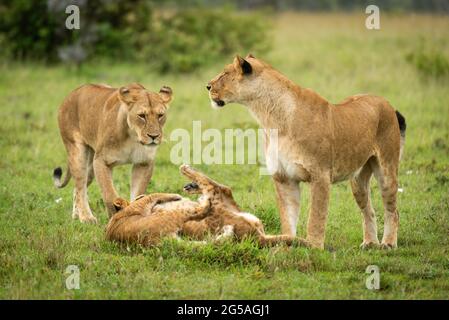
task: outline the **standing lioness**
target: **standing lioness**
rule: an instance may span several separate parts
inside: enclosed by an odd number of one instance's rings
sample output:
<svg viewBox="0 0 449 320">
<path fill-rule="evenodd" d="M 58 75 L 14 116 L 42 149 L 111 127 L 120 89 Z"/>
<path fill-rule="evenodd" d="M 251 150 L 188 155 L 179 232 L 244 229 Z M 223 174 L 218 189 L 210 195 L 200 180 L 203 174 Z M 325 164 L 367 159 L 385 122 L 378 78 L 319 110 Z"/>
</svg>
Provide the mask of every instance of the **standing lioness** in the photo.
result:
<svg viewBox="0 0 449 320">
<path fill-rule="evenodd" d="M 207 88 L 214 107 L 222 107 L 227 103 L 236 102 L 247 106 L 253 115 L 264 129 L 277 129 L 277 142 L 266 133 L 265 152 L 268 169 L 273 176 L 281 218 L 282 230 L 284 234 L 295 235 L 299 209 L 299 182 L 309 182 L 311 186 L 311 206 L 307 229 L 307 241 L 314 246 L 322 249 L 324 245 L 330 187 L 332 183 L 350 179 L 353 193 L 364 217 L 364 236 L 363 247 L 379 244 L 375 215 L 370 201 L 369 182 L 373 172 L 379 183 L 385 209 L 385 223 L 382 247 L 394 249 L 397 245 L 397 237 L 399 218 L 396 203 L 398 168 L 401 150 L 404 142 L 406 125 L 405 120 L 384 98 L 371 95 L 357 95 L 348 98 L 340 104 L 332 104 L 311 90 L 300 87 L 263 61 L 249 55 L 244 59 L 237 56 L 232 64 L 226 66 L 223 72 L 208 83 Z"/>
<path fill-rule="evenodd" d="M 58 121 L 61 134 L 68 156 L 68 167 L 65 179 L 61 183 L 62 169 L 57 167 L 54 171 L 54 178 L 55 186 L 59 188 L 64 187 L 73 175 L 75 183 L 72 218 L 78 218 L 83 222 L 96 222 L 88 203 L 87 188 L 95 176 L 101 190 L 104 202 L 110 215 L 116 211 L 112 203 L 118 196 L 114 188 L 112 178 L 112 170 L 114 166 L 129 163 L 133 164 L 131 187 L 131 201 L 137 196 L 144 193 L 152 175 L 155 155 L 162 138 L 162 129 L 165 122 L 168 104 L 172 99 L 172 90 L 168 87 L 162 87 L 158 93 L 148 91 L 141 84 L 131 84 L 118 89 L 103 85 L 87 84 L 76 89 L 66 97 L 59 110 Z"/>
</svg>

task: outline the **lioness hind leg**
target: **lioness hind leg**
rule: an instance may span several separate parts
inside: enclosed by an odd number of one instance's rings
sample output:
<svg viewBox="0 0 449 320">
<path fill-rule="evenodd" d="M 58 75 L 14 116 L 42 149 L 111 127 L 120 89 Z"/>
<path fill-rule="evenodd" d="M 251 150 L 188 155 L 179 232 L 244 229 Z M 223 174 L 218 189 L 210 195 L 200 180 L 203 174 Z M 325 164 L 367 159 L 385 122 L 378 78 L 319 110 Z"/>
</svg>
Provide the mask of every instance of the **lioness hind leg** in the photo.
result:
<svg viewBox="0 0 449 320">
<path fill-rule="evenodd" d="M 399 223 L 399 214 L 397 208 L 397 194 L 398 184 L 397 177 L 398 171 L 397 166 L 392 162 L 389 163 L 382 159 L 381 158 L 375 171 L 374 171 L 380 187 L 384 208 L 384 232 L 381 244 L 382 248 L 387 249 L 397 248 L 397 239 Z"/>
<path fill-rule="evenodd" d="M 371 203 L 370 192 L 370 180 L 372 176 L 371 160 L 369 160 L 362 168 L 358 175 L 351 180 L 352 191 L 355 199 L 363 215 L 363 243 L 361 244 L 361 248 L 366 249 L 370 247 L 375 247 L 379 245 L 379 242 L 377 234 L 377 226 L 375 213 Z"/>
<path fill-rule="evenodd" d="M 87 156 L 87 172 L 88 176 L 87 181 L 87 186 L 88 188 L 94 179 L 95 177 L 93 166 L 94 149 L 93 151 L 93 149 L 87 146 L 86 145 L 87 151 L 86 150 Z"/>
<path fill-rule="evenodd" d="M 89 206 L 87 193 L 88 171 L 88 147 L 81 143 L 74 143 L 67 146 L 70 170 L 75 182 L 75 185 L 73 201 L 73 209 L 72 218 L 79 218 L 81 222 L 87 222 L 96 223 L 97 219 L 93 215 Z"/>
</svg>

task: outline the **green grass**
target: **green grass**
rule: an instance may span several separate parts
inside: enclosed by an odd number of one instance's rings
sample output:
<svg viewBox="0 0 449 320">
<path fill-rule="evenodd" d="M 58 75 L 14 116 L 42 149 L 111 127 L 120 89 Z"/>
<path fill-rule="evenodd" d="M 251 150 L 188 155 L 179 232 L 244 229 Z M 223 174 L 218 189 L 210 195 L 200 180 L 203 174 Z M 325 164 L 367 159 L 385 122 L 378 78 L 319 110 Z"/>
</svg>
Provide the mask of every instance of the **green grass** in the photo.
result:
<svg viewBox="0 0 449 320">
<path fill-rule="evenodd" d="M 339 299 L 447 299 L 449 290 L 449 79 L 424 77 L 405 59 L 420 38 L 449 57 L 449 22 L 445 17 L 419 16 L 382 16 L 380 31 L 369 31 L 364 28 L 364 15 L 290 15 L 276 16 L 273 34 L 273 50 L 264 58 L 302 86 L 312 88 L 331 101 L 337 102 L 354 93 L 369 92 L 384 96 L 406 117 L 408 124 L 406 148 L 400 171 L 400 187 L 405 190 L 398 197 L 401 220 L 398 249 L 394 251 L 360 251 L 359 245 L 362 239 L 361 217 L 347 182 L 335 185 L 332 190 L 325 251 L 282 247 L 260 250 L 251 242 L 198 247 L 168 242 L 155 249 L 124 248 L 105 241 L 103 231 L 108 218 L 95 183 L 89 189 L 90 203 L 99 225 L 85 225 L 71 219 L 71 198 L 73 183 L 61 191 L 53 188 L 51 176 L 53 168 L 65 164 L 65 151 L 59 136 L 56 119 L 57 109 L 65 95 L 83 82 L 100 82 L 117 86 L 138 80 L 154 91 L 166 84 L 174 88 L 175 96 L 165 130 L 166 138 L 176 128 L 192 129 L 192 120 L 201 120 L 204 128 L 257 128 L 256 123 L 242 106 L 230 105 L 219 111 L 210 108 L 204 84 L 221 70 L 224 61 L 192 75 L 156 75 L 144 65 L 118 64 L 87 64 L 79 73 L 61 66 L 49 67 L 32 64 L 1 63 L 0 68 L 0 102 L 2 113 L 0 128 L 0 298 L 39 299 L 131 298 L 172 299 L 184 298 Z M 273 186 L 269 177 L 258 175 L 258 167 L 254 165 L 197 166 L 214 178 L 232 187 L 236 198 L 243 208 L 260 216 L 270 233 L 279 233 L 280 227 Z M 171 164 L 169 156 L 173 142 L 168 141 L 160 147 L 149 192 L 180 192 L 185 180 L 179 175 L 177 165 Z M 80 290 L 66 290 L 64 269 L 73 264 L 81 268 Z M 370 264 L 378 265 L 381 273 L 381 290 L 367 291 L 365 269 Z M 129 166 L 115 170 L 115 183 L 119 193 L 125 196 L 129 194 Z M 309 188 L 303 184 L 302 205 L 298 230 L 299 235 L 304 236 L 309 204 Z M 377 185 L 373 182 L 373 197 L 380 228 L 383 224 L 382 207 Z"/>
</svg>

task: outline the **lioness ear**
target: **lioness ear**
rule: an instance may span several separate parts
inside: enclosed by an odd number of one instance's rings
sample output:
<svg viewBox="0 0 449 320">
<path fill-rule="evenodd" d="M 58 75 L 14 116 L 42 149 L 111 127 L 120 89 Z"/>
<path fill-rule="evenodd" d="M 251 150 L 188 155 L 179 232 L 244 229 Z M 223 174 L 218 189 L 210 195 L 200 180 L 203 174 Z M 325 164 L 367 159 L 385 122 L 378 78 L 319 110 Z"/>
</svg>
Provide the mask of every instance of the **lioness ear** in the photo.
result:
<svg viewBox="0 0 449 320">
<path fill-rule="evenodd" d="M 171 102 L 173 98 L 173 92 L 171 88 L 167 86 L 164 86 L 160 89 L 159 94 L 161 98 L 162 98 L 163 102 L 167 104 Z"/>
<path fill-rule="evenodd" d="M 137 101 L 137 97 L 131 93 L 131 89 L 126 86 L 119 88 L 119 96 L 120 100 L 121 100 L 127 104 L 129 104 Z"/>
<path fill-rule="evenodd" d="M 250 58 L 254 58 L 256 57 L 252 54 L 250 53 L 244 58 L 246 59 Z"/>
<path fill-rule="evenodd" d="M 243 74 L 251 74 L 252 72 L 252 68 L 251 64 L 244 59 L 238 55 L 234 58 L 234 62 L 233 62 L 235 69 Z"/>
</svg>

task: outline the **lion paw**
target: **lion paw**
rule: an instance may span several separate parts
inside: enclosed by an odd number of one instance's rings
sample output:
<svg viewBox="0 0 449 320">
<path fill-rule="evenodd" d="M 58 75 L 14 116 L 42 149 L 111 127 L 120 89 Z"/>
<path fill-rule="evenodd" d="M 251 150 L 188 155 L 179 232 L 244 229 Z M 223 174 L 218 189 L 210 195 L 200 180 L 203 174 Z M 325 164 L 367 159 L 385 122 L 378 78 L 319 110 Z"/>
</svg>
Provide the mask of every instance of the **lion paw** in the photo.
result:
<svg viewBox="0 0 449 320">
<path fill-rule="evenodd" d="M 384 250 L 389 250 L 396 249 L 397 247 L 397 245 L 396 244 L 382 243 L 380 246 L 381 249 Z"/>
<path fill-rule="evenodd" d="M 81 216 L 81 215 L 79 216 L 80 222 L 84 223 L 97 224 L 98 222 L 96 217 L 92 215 Z"/>
<path fill-rule="evenodd" d="M 364 241 L 360 246 L 360 247 L 362 250 L 377 249 L 380 247 L 379 242 L 369 241 Z"/>
</svg>

